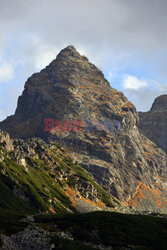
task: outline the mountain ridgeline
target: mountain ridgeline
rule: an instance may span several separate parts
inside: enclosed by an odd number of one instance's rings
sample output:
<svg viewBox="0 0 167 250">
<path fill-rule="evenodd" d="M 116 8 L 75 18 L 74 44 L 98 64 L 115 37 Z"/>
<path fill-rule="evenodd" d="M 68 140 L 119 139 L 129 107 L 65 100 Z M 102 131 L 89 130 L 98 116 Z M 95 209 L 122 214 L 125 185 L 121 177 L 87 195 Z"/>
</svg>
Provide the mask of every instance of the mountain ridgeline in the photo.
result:
<svg viewBox="0 0 167 250">
<path fill-rule="evenodd" d="M 50 145 L 60 144 L 75 164 L 79 164 L 82 170 L 85 169 L 87 178 L 91 178 L 91 189 L 90 193 L 95 189 L 95 193 L 86 195 L 94 202 L 100 202 L 105 203 L 104 207 L 109 203 L 121 204 L 128 208 L 134 209 L 138 211 L 166 211 L 167 207 L 167 196 L 166 192 L 167 184 L 167 156 L 158 146 L 140 132 L 137 126 L 138 120 L 138 115 L 134 106 L 123 94 L 111 87 L 109 83 L 104 77 L 103 73 L 84 56 L 80 55 L 73 46 L 68 46 L 57 55 L 56 59 L 40 72 L 32 75 L 26 82 L 23 93 L 19 98 L 15 114 L 0 123 L 0 128 L 8 133 L 14 140 L 22 139 L 31 140 L 35 137 L 40 138 L 39 145 L 45 141 L 45 145 Z M 82 190 L 82 188 L 77 187 L 78 176 L 77 175 L 79 170 L 73 169 L 72 165 L 68 165 L 67 178 L 68 180 L 68 171 L 73 173 L 70 184 L 75 182 L 74 189 Z M 98 192 L 97 183 L 102 187 L 101 196 L 99 195 L 99 201 L 95 199 L 96 193 Z M 83 183 L 83 189 L 87 190 L 89 185 Z M 55 165 L 60 159 L 57 156 Z M 104 196 L 109 198 L 104 201 Z M 51 209 L 56 210 L 52 205 Z M 42 156 L 39 156 L 39 162 Z M 46 162 L 48 168 L 51 168 Z M 88 130 L 88 122 L 90 126 Z M 105 195 L 102 194 L 106 191 Z"/>
<path fill-rule="evenodd" d="M 158 97 L 157 97 L 154 102 L 149 112 L 139 112 L 139 114 L 140 120 L 138 126 L 139 128 L 145 136 L 146 136 L 151 140 L 157 144 L 157 146 L 161 148 L 166 154 L 167 152 L 167 95 L 162 95 Z"/>
</svg>

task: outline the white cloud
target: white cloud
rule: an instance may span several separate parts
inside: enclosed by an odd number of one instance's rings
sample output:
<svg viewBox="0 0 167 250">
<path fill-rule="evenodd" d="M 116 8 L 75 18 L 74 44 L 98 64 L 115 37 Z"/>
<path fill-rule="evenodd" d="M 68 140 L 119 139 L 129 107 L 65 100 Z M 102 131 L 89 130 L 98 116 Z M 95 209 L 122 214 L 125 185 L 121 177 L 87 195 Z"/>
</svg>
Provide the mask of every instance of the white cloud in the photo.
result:
<svg viewBox="0 0 167 250">
<path fill-rule="evenodd" d="M 110 82 L 113 78 L 113 73 L 112 72 L 108 72 L 107 74 L 107 78 Z"/>
<path fill-rule="evenodd" d="M 38 49 L 37 47 L 36 61 L 35 59 L 35 66 L 37 69 L 41 69 L 47 66 L 51 61 L 55 59 L 58 52 L 57 48 L 50 46 L 44 45 L 40 45 Z"/>
<path fill-rule="evenodd" d="M 123 88 L 126 89 L 133 89 L 137 90 L 139 89 L 147 86 L 147 82 L 143 80 L 141 80 L 134 76 L 128 75 L 126 75 L 123 80 Z"/>
<path fill-rule="evenodd" d="M 167 84 L 163 82 L 159 82 L 155 80 L 151 79 L 147 79 L 147 86 L 139 88 L 139 89 L 132 88 L 128 88 L 124 89 L 124 93 L 131 101 L 136 106 L 138 111 L 149 111 L 155 98 L 163 94 L 166 94 L 167 92 Z"/>
<path fill-rule="evenodd" d="M 13 78 L 14 76 L 14 69 L 13 67 L 10 63 L 4 62 L 0 65 L 0 82 L 5 82 Z"/>
</svg>

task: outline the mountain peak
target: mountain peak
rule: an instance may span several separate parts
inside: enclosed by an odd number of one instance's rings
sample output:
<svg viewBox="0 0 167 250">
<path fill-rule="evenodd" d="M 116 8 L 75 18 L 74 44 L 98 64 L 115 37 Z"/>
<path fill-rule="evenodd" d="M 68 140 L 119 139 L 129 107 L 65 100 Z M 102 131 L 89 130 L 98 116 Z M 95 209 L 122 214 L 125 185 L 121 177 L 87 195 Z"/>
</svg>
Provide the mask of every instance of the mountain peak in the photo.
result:
<svg viewBox="0 0 167 250">
<path fill-rule="evenodd" d="M 48 142 L 61 144 L 72 157 L 83 167 L 92 174 L 95 180 L 111 194 L 120 200 L 135 208 L 142 209 L 149 208 L 151 203 L 159 211 L 157 203 L 153 201 L 154 183 L 158 184 L 159 176 L 166 176 L 166 167 L 167 159 L 163 151 L 158 151 L 154 144 L 137 131 L 136 122 L 138 118 L 134 105 L 128 101 L 124 95 L 111 87 L 101 71 L 85 57 L 80 55 L 73 46 L 68 46 L 60 52 L 55 60 L 41 72 L 35 74 L 27 80 L 24 90 L 18 101 L 17 109 L 14 115 L 9 117 L 4 121 L 0 123 L 0 128 L 8 132 L 14 138 L 27 138 L 38 137 L 43 139 Z M 160 187 L 159 193 L 164 197 L 165 202 L 155 195 L 155 200 L 162 204 L 162 210 L 166 211 L 166 190 Z M 152 189 L 149 194 L 150 186 Z M 71 181 L 73 184 L 73 177 Z"/>
<path fill-rule="evenodd" d="M 61 62 L 65 60 L 66 61 L 71 61 L 76 62 L 74 61 L 80 60 L 85 61 L 85 58 L 87 62 L 89 60 L 85 57 L 80 55 L 80 54 L 74 46 L 70 45 L 61 50 L 57 56 L 55 62 L 56 60 L 56 62 L 60 60 Z"/>
<path fill-rule="evenodd" d="M 80 56 L 79 52 L 78 52 L 74 46 L 70 45 L 66 47 L 59 52 L 58 56 L 61 55 L 67 55 L 65 56 L 70 55 L 75 55 Z"/>
<path fill-rule="evenodd" d="M 89 61 L 88 58 L 82 55 L 78 52 L 74 46 L 70 45 L 66 47 L 59 52 L 55 60 L 52 61 L 46 68 L 42 70 L 42 72 L 47 73 L 55 72 L 54 73 L 54 75 L 59 75 L 60 71 L 63 74 L 64 78 L 68 70 L 68 74 L 73 73 L 73 75 L 77 72 L 79 71 L 85 74 L 88 74 L 93 72 L 99 74 L 100 74 L 104 77 L 101 70 Z"/>
<path fill-rule="evenodd" d="M 167 111 L 167 95 L 165 94 L 163 95 L 158 96 L 156 99 L 155 99 L 153 104 L 150 110 L 152 112 L 160 112 Z"/>
<path fill-rule="evenodd" d="M 72 45 L 70 45 L 61 50 L 62 51 L 71 51 L 76 52 L 77 51 L 75 47 Z"/>
</svg>

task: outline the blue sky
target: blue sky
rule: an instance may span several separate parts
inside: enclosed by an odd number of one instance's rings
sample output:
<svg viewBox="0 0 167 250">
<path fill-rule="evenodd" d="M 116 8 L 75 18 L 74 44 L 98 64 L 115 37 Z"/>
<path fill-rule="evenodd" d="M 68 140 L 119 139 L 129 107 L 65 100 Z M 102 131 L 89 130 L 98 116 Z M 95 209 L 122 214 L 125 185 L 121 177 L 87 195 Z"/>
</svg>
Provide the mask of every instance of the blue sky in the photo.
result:
<svg viewBox="0 0 167 250">
<path fill-rule="evenodd" d="M 111 86 L 121 91 L 136 105 L 137 109 L 145 111 L 149 110 L 154 99 L 161 94 L 167 93 L 167 33 L 166 29 L 167 21 L 167 1 L 163 0 L 151 0 L 147 1 L 143 0 L 70 0 L 37 0 L 39 1 L 12 0 L 8 1 L 0 0 L 0 109 L 0 121 L 15 112 L 18 97 L 23 90 L 25 82 L 33 73 L 39 71 L 54 59 L 60 50 L 69 45 L 74 45 L 78 51 L 88 57 L 88 59 L 102 69 Z"/>
</svg>

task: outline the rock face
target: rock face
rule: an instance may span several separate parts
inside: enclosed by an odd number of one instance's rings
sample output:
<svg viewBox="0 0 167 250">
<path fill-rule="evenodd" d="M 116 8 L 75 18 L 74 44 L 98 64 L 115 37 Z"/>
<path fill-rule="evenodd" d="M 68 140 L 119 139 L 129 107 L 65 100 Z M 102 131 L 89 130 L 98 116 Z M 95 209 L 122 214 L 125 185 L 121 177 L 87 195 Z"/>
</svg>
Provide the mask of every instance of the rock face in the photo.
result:
<svg viewBox="0 0 167 250">
<path fill-rule="evenodd" d="M 9 117 L 4 121 L 0 123 L 0 127 L 5 130 L 14 138 L 20 138 L 39 137 L 50 143 L 57 142 L 61 144 L 81 166 L 91 173 L 97 182 L 110 193 L 126 204 L 136 209 L 143 210 L 147 209 L 156 211 L 165 210 L 167 206 L 167 198 L 166 193 L 167 159 L 166 154 L 153 143 L 143 135 L 139 131 L 136 125 L 138 120 L 138 115 L 134 106 L 122 93 L 110 87 L 102 72 L 85 57 L 80 55 L 73 46 L 69 46 L 61 51 L 53 62 L 39 73 L 33 74 L 27 81 L 22 96 L 18 98 L 18 103 L 16 111 L 14 115 Z M 52 119 L 50 127 L 45 123 L 47 119 Z"/>
<path fill-rule="evenodd" d="M 167 95 L 162 95 L 158 97 L 157 97 L 154 102 L 150 110 L 150 112 L 167 112 Z"/>
<path fill-rule="evenodd" d="M 142 133 L 158 145 L 158 147 L 159 147 L 164 150 L 165 153 L 167 153 L 167 95 L 162 95 L 158 97 L 157 97 L 154 102 L 149 112 L 139 112 L 140 121 L 139 122 L 138 126 Z"/>
<path fill-rule="evenodd" d="M 52 145 L 46 143 L 40 139 L 36 138 L 32 138 L 25 141 L 21 139 L 10 139 L 9 135 L 0 130 L 0 186 L 1 190 L 0 195 L 0 209 L 7 209 L 13 212 L 32 213 L 37 213 L 41 212 L 61 214 L 68 212 L 74 212 L 78 211 L 83 212 L 88 212 L 98 210 L 106 210 L 110 211 L 116 209 L 127 210 L 118 201 L 99 186 L 88 174 L 85 170 L 75 163 L 72 160 L 61 146 L 56 144 Z"/>
</svg>

